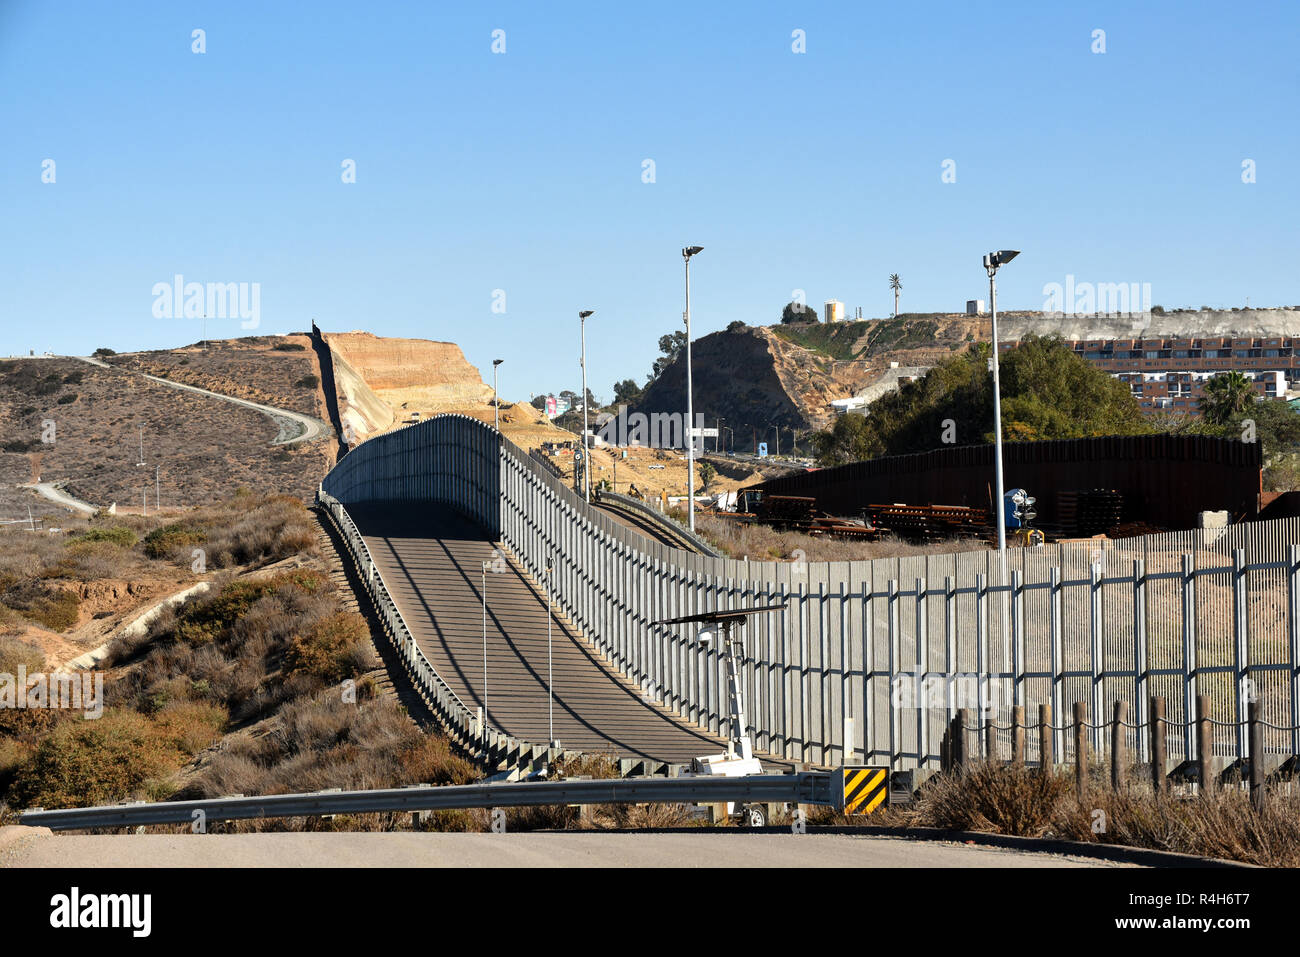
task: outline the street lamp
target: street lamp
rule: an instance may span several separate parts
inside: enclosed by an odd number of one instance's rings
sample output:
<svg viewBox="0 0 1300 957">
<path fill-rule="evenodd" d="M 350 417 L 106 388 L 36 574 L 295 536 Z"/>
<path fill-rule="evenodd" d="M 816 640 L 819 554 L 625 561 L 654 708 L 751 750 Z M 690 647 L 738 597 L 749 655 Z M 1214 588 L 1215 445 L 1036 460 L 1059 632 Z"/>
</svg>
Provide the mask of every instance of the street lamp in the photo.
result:
<svg viewBox="0 0 1300 957">
<path fill-rule="evenodd" d="M 493 359 L 493 385 L 494 395 L 493 399 L 494 405 L 494 417 L 496 430 L 500 433 L 499 420 L 499 395 L 497 389 L 497 371 L 499 366 L 505 360 L 499 359 Z"/>
<path fill-rule="evenodd" d="M 585 357 L 585 319 L 594 314 L 594 310 L 584 310 L 579 312 L 580 321 L 581 353 L 580 363 L 582 372 L 583 433 L 581 437 L 581 441 L 584 481 L 584 496 L 586 501 L 590 502 L 590 472 L 589 451 L 587 443 L 588 420 L 587 385 Z"/>
<path fill-rule="evenodd" d="M 156 495 L 155 500 L 156 508 L 156 512 L 160 512 L 160 474 L 161 464 L 155 466 Z"/>
<path fill-rule="evenodd" d="M 1007 264 L 1022 253 L 1018 250 L 1002 250 L 984 255 L 984 269 L 988 269 L 988 302 L 993 321 L 993 466 L 995 471 L 997 506 L 997 563 L 1002 575 L 1001 585 L 1005 587 L 1008 582 L 1006 575 L 1006 502 L 1004 496 L 1006 486 L 1002 485 L 1002 386 L 997 371 L 997 268 Z M 1004 592 L 1002 596 L 1002 644 L 1005 656 L 1010 654 L 1008 624 L 1008 593 Z"/>
<path fill-rule="evenodd" d="M 483 711 L 484 717 L 483 730 L 485 730 L 490 720 L 488 706 L 487 650 L 486 611 L 486 573 L 492 562 L 482 561 L 482 582 L 481 586 L 482 604 L 482 642 L 483 664 Z"/>
<path fill-rule="evenodd" d="M 553 588 L 553 555 L 548 560 L 546 568 L 547 587 L 548 645 L 548 702 L 549 724 L 549 739 L 552 747 L 558 748 L 559 744 L 554 735 L 553 708 L 553 669 L 552 646 L 552 629 L 553 615 L 550 598 Z"/>
<path fill-rule="evenodd" d="M 1001 419 L 1000 410 L 1000 389 L 997 320 L 996 287 L 995 275 L 999 267 L 1009 262 L 1020 254 L 1015 250 L 1003 250 L 984 255 L 983 260 L 990 282 L 990 294 L 992 349 L 992 363 L 995 439 L 995 482 L 997 536 L 1002 585 L 1007 584 L 1007 563 L 1005 529 L 1005 513 Z"/>
<path fill-rule="evenodd" d="M 686 358 L 687 390 L 688 407 L 685 434 L 687 445 L 688 477 L 688 497 L 687 501 L 690 531 L 695 532 L 694 497 L 694 427 L 691 349 L 689 267 L 691 257 L 702 251 L 702 246 L 689 246 L 682 249 L 682 254 L 685 265 L 685 296 Z"/>
</svg>

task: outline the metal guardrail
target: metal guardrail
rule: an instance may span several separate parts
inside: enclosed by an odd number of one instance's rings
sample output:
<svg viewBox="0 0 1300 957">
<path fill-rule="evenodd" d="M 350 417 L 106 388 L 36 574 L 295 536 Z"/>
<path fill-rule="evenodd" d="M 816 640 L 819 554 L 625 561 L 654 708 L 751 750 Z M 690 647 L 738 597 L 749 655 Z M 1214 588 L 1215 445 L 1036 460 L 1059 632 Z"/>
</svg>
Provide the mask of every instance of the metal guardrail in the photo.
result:
<svg viewBox="0 0 1300 957">
<path fill-rule="evenodd" d="M 635 498 L 619 493 L 607 491 L 596 492 L 598 502 L 610 501 L 643 515 L 666 529 L 672 534 L 690 543 L 694 551 L 712 558 L 724 557 L 701 537 L 694 533 L 671 517 Z"/>
<path fill-rule="evenodd" d="M 60 830 L 122 827 L 216 821 L 343 814 L 558 805 L 669 803 L 779 803 L 834 804 L 830 772 L 800 772 L 792 774 L 731 777 L 640 778 L 445 786 L 421 786 L 380 790 L 307 793 L 132 804 L 52 810 L 34 809 L 20 814 L 20 824 Z"/>
</svg>

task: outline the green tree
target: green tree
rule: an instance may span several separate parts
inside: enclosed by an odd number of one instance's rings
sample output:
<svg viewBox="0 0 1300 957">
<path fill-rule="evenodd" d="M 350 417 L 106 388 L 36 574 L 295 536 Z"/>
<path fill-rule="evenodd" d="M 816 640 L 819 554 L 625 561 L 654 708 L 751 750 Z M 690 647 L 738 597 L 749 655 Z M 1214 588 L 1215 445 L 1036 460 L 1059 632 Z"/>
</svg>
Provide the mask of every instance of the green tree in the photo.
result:
<svg viewBox="0 0 1300 957">
<path fill-rule="evenodd" d="M 781 323 L 785 324 L 817 322 L 818 318 L 816 312 L 806 303 L 792 301 L 784 305 L 781 316 Z"/>
<path fill-rule="evenodd" d="M 706 461 L 701 463 L 698 468 L 699 478 L 703 489 L 707 491 L 708 487 L 714 480 L 717 476 L 717 470 L 712 464 Z"/>
<path fill-rule="evenodd" d="M 981 342 L 965 353 L 942 362 L 923 377 L 872 403 L 866 415 L 843 415 L 830 430 L 812 436 L 819 464 L 830 466 L 879 456 L 931 450 L 947 444 L 969 445 L 992 442 L 992 381 L 988 369 L 989 345 Z M 1057 337 L 1030 337 L 1001 357 L 1003 431 L 1006 441 L 1029 441 L 1119 434 L 1138 434 L 1152 431 L 1126 386 L 1078 356 Z"/>
<path fill-rule="evenodd" d="M 668 334 L 660 337 L 659 344 L 661 356 L 655 360 L 647 384 L 655 381 L 674 360 L 686 344 L 686 334 L 684 330 Z"/>
<path fill-rule="evenodd" d="M 615 383 L 613 388 L 614 396 L 613 404 L 616 406 L 620 405 L 633 406 L 638 402 L 643 393 L 643 389 L 637 385 L 633 379 L 629 378 Z"/>
<path fill-rule="evenodd" d="M 1225 425 L 1252 407 L 1259 397 L 1250 378 L 1238 371 L 1229 371 L 1214 376 L 1205 383 L 1204 394 L 1199 401 L 1199 408 L 1206 421 L 1215 425 Z"/>
</svg>

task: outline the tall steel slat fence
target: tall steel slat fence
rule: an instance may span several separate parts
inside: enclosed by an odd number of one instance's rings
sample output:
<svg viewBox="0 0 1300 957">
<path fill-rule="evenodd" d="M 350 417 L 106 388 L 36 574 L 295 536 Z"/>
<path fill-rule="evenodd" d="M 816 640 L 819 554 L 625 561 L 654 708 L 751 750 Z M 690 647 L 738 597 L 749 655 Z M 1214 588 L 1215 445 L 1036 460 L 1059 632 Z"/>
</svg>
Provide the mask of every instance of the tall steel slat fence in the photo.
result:
<svg viewBox="0 0 1300 957">
<path fill-rule="evenodd" d="M 759 749 L 791 759 L 822 764 L 865 759 L 901 768 L 937 765 L 942 735 L 956 709 L 972 708 L 995 723 L 998 753 L 1009 756 L 1012 706 L 1023 706 L 1033 722 L 1040 703 L 1051 705 L 1053 761 L 1072 760 L 1073 739 L 1062 731 L 1076 702 L 1086 703 L 1089 723 L 1102 725 L 1116 700 L 1128 702 L 1130 724 L 1143 724 L 1151 695 L 1167 699 L 1171 759 L 1194 759 L 1195 697 L 1210 696 L 1218 756 L 1245 757 L 1244 715 L 1252 699 L 1263 705 L 1266 752 L 1300 753 L 1300 519 L 1287 519 L 1202 530 L 1008 550 L 1007 578 L 991 550 L 849 562 L 750 562 L 692 554 L 648 539 L 588 506 L 558 478 L 488 426 L 463 416 L 442 416 L 366 441 L 339 463 L 321 487 L 344 504 L 376 500 L 444 503 L 471 518 L 507 547 L 592 643 L 654 699 L 700 725 L 725 734 L 728 710 L 720 650 L 684 629 L 655 622 L 717 608 L 786 602 L 785 610 L 757 617 L 747 625 L 741 675 L 749 723 Z M 1145 735 L 1131 728 L 1127 741 L 1135 756 L 1147 757 Z M 1037 735 L 1028 735 L 1028 759 L 1039 760 Z M 1105 732 L 1097 727 L 1088 742 L 1100 750 Z"/>
</svg>

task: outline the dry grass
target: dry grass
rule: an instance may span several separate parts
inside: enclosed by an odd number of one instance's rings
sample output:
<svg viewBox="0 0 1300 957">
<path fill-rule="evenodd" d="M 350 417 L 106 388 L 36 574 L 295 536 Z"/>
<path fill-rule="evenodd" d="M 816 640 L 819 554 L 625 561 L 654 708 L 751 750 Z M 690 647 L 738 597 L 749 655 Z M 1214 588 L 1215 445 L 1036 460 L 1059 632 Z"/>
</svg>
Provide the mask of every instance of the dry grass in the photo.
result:
<svg viewBox="0 0 1300 957">
<path fill-rule="evenodd" d="M 914 825 L 1124 845 L 1240 861 L 1270 867 L 1300 867 L 1300 797 L 1269 792 L 1261 810 L 1254 809 L 1247 791 L 1224 787 L 1191 799 L 1157 796 L 1147 787 L 1136 785 L 1118 792 L 1094 785 L 1084 803 L 1078 802 L 1071 774 L 1056 772 L 1044 776 L 1036 769 L 980 763 L 963 774 L 938 776 L 927 782 L 917 806 L 887 822 L 872 817 L 871 823 L 905 823 Z"/>
<path fill-rule="evenodd" d="M 267 733 L 233 737 L 216 753 L 204 774 L 178 796 L 202 799 L 235 793 L 254 794 L 292 793 L 337 788 L 346 790 L 396 787 L 413 784 L 466 784 L 481 777 L 470 763 L 452 752 L 447 739 L 422 733 L 391 698 L 370 698 L 346 702 L 336 688 L 285 705 Z M 279 830 L 284 823 L 251 821 L 240 824 L 239 830 Z M 384 824 L 385 815 L 365 816 L 365 830 Z"/>
<path fill-rule="evenodd" d="M 797 550 L 802 552 L 803 561 L 852 561 L 981 550 L 983 544 L 969 540 L 956 539 L 928 544 L 912 544 L 888 535 L 875 542 L 832 539 L 824 536 L 814 536 L 792 531 L 779 531 L 769 526 L 758 524 L 746 524 L 704 515 L 697 515 L 696 528 L 698 533 L 728 558 L 755 561 L 780 561 L 793 559 Z"/>
<path fill-rule="evenodd" d="M 315 537 L 310 513 L 299 499 L 278 495 L 259 497 L 238 489 L 235 494 L 218 504 L 194 509 L 179 520 L 154 528 L 144 537 L 143 552 L 150 557 L 190 566 L 196 549 L 203 551 L 205 566 L 216 568 L 278 560 L 293 555 L 316 555 Z"/>
</svg>

